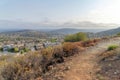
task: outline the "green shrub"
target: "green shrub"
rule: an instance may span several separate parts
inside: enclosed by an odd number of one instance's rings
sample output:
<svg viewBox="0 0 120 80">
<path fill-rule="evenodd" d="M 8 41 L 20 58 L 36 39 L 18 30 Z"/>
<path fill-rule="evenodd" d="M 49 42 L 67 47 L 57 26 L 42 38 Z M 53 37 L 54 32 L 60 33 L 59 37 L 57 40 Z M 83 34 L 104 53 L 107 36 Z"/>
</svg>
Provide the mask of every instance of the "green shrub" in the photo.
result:
<svg viewBox="0 0 120 80">
<path fill-rule="evenodd" d="M 20 53 L 23 54 L 24 52 L 24 50 L 21 50 Z"/>
<path fill-rule="evenodd" d="M 25 47 L 23 50 L 25 51 L 23 52 L 28 52 L 29 50 L 29 49 Z"/>
<path fill-rule="evenodd" d="M 14 52 L 14 48 L 10 48 L 9 50 L 8 48 L 8 52 Z"/>
<path fill-rule="evenodd" d="M 50 41 L 53 43 L 57 41 L 57 39 L 56 38 L 52 38 Z"/>
<path fill-rule="evenodd" d="M 118 35 L 116 36 L 120 36 L 120 32 L 116 34 Z"/>
<path fill-rule="evenodd" d="M 1 46 L 0 51 L 3 51 L 3 48 Z"/>
<path fill-rule="evenodd" d="M 119 47 L 116 45 L 111 45 L 108 47 L 108 51 L 113 50 Z"/>
<path fill-rule="evenodd" d="M 86 41 L 88 39 L 86 34 L 81 32 L 78 33 L 66 36 L 64 40 L 66 42 L 73 42 L 82 41 Z"/>
<path fill-rule="evenodd" d="M 15 47 L 14 50 L 14 52 L 19 52 L 19 48 Z"/>
</svg>

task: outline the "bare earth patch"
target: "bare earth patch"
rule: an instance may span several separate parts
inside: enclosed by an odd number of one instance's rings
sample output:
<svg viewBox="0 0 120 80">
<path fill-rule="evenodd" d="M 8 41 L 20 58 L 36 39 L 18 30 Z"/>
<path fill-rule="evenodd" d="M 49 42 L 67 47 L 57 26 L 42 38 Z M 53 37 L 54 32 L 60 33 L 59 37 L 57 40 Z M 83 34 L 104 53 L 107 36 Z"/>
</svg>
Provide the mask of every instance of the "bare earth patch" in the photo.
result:
<svg viewBox="0 0 120 80">
<path fill-rule="evenodd" d="M 98 65 L 100 58 L 99 60 L 99 55 L 106 51 L 107 47 L 112 44 L 119 44 L 120 40 L 120 38 L 114 38 L 112 39 L 99 42 L 99 44 L 93 47 L 88 48 L 86 51 L 80 52 L 80 54 L 75 55 L 66 60 L 64 63 L 56 65 L 57 66 L 52 67 L 52 70 L 47 73 L 46 74 L 43 78 L 45 80 L 103 80 L 101 79 L 100 79 L 96 73 L 99 71 L 100 71 L 101 67 Z"/>
</svg>

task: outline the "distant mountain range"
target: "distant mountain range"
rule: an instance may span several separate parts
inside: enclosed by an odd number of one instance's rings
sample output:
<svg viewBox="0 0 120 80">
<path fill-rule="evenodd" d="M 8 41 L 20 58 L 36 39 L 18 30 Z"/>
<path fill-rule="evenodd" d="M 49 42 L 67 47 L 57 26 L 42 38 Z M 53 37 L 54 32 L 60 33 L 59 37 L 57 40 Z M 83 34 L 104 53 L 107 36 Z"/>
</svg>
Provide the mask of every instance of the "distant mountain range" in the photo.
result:
<svg viewBox="0 0 120 80">
<path fill-rule="evenodd" d="M 0 34 L 1 33 L 6 33 L 10 32 L 8 33 L 17 32 L 21 32 L 28 31 L 26 32 L 31 31 L 44 32 L 54 33 L 65 34 L 71 34 L 79 32 L 90 32 L 97 33 L 95 32 L 105 31 L 105 29 L 81 29 L 67 28 L 63 28 L 59 29 L 37 29 L 39 30 L 31 29 L 15 29 L 1 30 Z"/>
<path fill-rule="evenodd" d="M 61 29 L 52 29 L 48 30 L 50 29 L 44 30 L 46 29 L 37 30 L 27 29 L 19 30 L 15 30 L 11 31 L 13 30 L 8 30 L 4 32 L 1 32 L 0 35 L 5 36 L 10 36 L 13 37 L 11 36 L 18 37 L 29 37 L 42 38 L 47 38 L 47 37 L 60 35 L 63 36 L 68 34 L 72 34 L 80 32 L 96 32 L 101 30 L 94 30 L 96 31 L 89 29 L 91 30 L 87 29 L 77 29 L 67 28 L 63 28 Z"/>
<path fill-rule="evenodd" d="M 67 28 L 61 28 L 63 29 L 58 29 L 50 31 L 49 32 L 49 33 L 56 34 L 72 34 L 80 32 L 90 32 L 97 33 L 95 32 L 105 31 L 102 29 L 79 29 Z"/>
<path fill-rule="evenodd" d="M 61 34 L 61 35 L 66 35 L 66 34 L 74 34 L 74 33 L 78 33 L 78 32 L 93 32 L 94 34 L 96 32 L 104 31 L 102 29 L 73 29 L 74 28 L 50 29 L 50 30 L 49 29 L 46 29 L 46 30 L 45 29 L 41 29 L 41 30 L 32 30 L 32 29 L 14 30 L 12 31 L 12 30 L 7 30 L 7 31 L 1 32 L 1 34 L 9 34 L 10 35 L 18 34 L 24 36 L 26 34 L 30 36 L 30 35 L 33 35 L 33 34 L 39 34 L 40 35 L 40 34 L 49 34 L 49 35 L 51 34 L 51 35 L 54 35 L 54 34 Z M 29 35 L 29 34 L 31 34 Z"/>
<path fill-rule="evenodd" d="M 115 33 L 120 31 L 117 29 L 110 31 L 112 30 L 106 31 L 103 29 L 106 28 L 106 29 L 110 27 L 113 28 L 113 27 L 117 27 L 119 25 L 113 24 L 109 24 L 95 23 L 87 21 L 79 22 L 74 23 L 74 22 L 57 23 L 53 22 L 49 22 L 45 23 L 47 22 L 33 23 L 27 22 L 17 21 L 1 20 L 0 21 L 0 32 L 1 34 L 12 35 L 23 36 L 27 37 L 25 36 L 32 37 L 45 37 L 55 35 L 62 35 L 73 34 L 79 32 L 85 32 L 96 33 L 100 35 L 104 35 L 104 34 L 108 35 L 111 34 L 115 34 Z"/>
<path fill-rule="evenodd" d="M 115 35 L 120 32 L 120 27 L 118 28 L 112 29 L 104 31 L 103 31 L 96 33 L 101 36 L 106 36 Z"/>
<path fill-rule="evenodd" d="M 35 30 L 32 30 L 27 29 L 23 30 L 19 30 L 13 31 L 1 32 L 0 35 L 14 36 L 20 37 L 18 36 L 23 37 L 31 37 L 44 38 L 48 36 L 48 34 L 47 33 Z"/>
</svg>

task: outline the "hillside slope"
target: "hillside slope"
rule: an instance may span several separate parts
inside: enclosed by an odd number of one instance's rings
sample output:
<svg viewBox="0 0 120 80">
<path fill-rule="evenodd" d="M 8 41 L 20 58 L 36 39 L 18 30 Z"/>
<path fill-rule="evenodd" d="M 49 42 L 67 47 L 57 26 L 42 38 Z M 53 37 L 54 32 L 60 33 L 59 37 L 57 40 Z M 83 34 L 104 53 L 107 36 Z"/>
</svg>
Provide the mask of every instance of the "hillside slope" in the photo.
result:
<svg viewBox="0 0 120 80">
<path fill-rule="evenodd" d="M 116 34 L 120 32 L 120 26 L 119 28 L 107 30 L 106 31 L 98 32 L 97 35 L 104 36 L 116 35 Z"/>
<path fill-rule="evenodd" d="M 82 54 L 80 54 L 73 56 L 69 59 L 65 61 L 66 62 L 58 65 L 56 65 L 58 66 L 54 68 L 54 71 L 47 73 L 46 74 L 46 75 L 43 80 L 99 80 L 96 74 L 96 71 L 97 73 L 100 69 L 100 66 L 98 65 L 99 59 L 99 55 L 105 51 L 109 45 L 113 44 L 117 44 L 120 43 L 120 38 L 113 38 L 115 39 L 106 40 L 101 42 L 97 45 L 93 47 L 88 48 L 86 51 L 82 52 Z"/>
<path fill-rule="evenodd" d="M 35 30 L 30 30 L 26 29 L 24 30 L 12 31 L 4 32 L 0 33 L 0 35 L 14 36 L 27 37 L 34 37 L 43 38 L 48 36 L 48 34 L 44 32 Z"/>
<path fill-rule="evenodd" d="M 80 32 L 90 32 L 94 33 L 99 32 L 104 30 L 100 29 L 80 29 L 68 28 L 61 28 L 63 29 L 58 29 L 50 31 L 49 33 L 56 34 L 74 34 Z"/>
</svg>

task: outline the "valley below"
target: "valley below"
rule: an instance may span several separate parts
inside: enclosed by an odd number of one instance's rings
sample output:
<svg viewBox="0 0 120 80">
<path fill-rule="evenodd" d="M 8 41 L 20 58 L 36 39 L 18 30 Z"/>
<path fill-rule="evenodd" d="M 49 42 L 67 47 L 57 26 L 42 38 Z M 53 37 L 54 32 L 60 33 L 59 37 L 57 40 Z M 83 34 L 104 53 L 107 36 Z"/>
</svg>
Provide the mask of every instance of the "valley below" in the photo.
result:
<svg viewBox="0 0 120 80">
<path fill-rule="evenodd" d="M 50 37 L 45 33 L 41 34 L 39 31 L 27 30 L 13 32 L 1 33 L 0 36 L 1 41 L 0 42 L 1 46 L 0 51 L 0 80 L 118 80 L 120 79 L 119 74 L 120 69 L 116 66 L 120 66 L 118 63 L 119 63 L 120 59 L 120 37 L 118 33 L 118 29 L 113 29 L 117 31 L 115 32 L 111 35 L 106 35 L 110 33 L 111 33 L 112 30 L 111 30 L 104 32 L 97 33 L 81 32 L 73 34 L 59 34 L 55 32 L 53 36 L 53 32 Z M 113 50 L 109 50 L 109 47 L 112 45 Z M 108 33 L 104 36 L 103 33 Z M 68 31 L 69 32 L 72 30 Z"/>
</svg>

